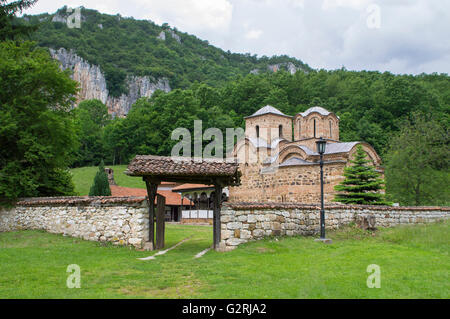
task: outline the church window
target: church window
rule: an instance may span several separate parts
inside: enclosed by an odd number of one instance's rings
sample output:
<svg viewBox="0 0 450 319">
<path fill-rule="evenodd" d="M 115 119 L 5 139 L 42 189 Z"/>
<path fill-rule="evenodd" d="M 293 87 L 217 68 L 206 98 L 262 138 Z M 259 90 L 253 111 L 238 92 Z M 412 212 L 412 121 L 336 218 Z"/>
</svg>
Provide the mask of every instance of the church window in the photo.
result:
<svg viewBox="0 0 450 319">
<path fill-rule="evenodd" d="M 283 135 L 282 130 L 283 132 L 283 126 L 281 125 L 279 125 L 279 137 L 281 138 Z"/>
<path fill-rule="evenodd" d="M 257 124 L 256 129 L 256 137 L 259 138 L 259 127 Z"/>
<path fill-rule="evenodd" d="M 332 122 L 330 119 L 329 124 L 329 135 L 331 139 L 332 137 Z"/>
<path fill-rule="evenodd" d="M 314 128 L 313 127 L 314 130 L 314 139 L 316 136 L 316 119 L 313 120 Z"/>
</svg>

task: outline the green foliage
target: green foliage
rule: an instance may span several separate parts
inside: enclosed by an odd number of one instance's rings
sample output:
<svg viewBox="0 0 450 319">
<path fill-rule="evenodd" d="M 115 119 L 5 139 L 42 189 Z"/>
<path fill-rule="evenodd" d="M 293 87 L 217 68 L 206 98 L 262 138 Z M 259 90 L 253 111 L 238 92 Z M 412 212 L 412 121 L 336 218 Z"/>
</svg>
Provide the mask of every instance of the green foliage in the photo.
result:
<svg viewBox="0 0 450 319">
<path fill-rule="evenodd" d="M 1 81 L 0 100 L 0 174 L 0 198 L 4 201 L 13 201 L 19 197 L 65 195 L 72 195 L 74 188 L 67 170 L 71 160 L 71 154 L 77 145 L 73 120 L 68 111 L 74 101 L 73 97 L 77 91 L 77 83 L 71 80 L 68 74 L 60 70 L 58 65 L 45 50 L 38 48 L 31 42 L 18 43 L 6 41 L 0 43 L 0 77 Z"/>
<path fill-rule="evenodd" d="M 344 175 L 345 179 L 338 185 L 333 188 L 341 193 L 336 194 L 334 201 L 346 204 L 382 205 L 388 204 L 385 199 L 383 194 L 378 191 L 383 190 L 384 179 L 379 178 L 380 174 L 376 172 L 374 166 L 368 164 L 371 162 L 367 157 L 367 156 L 361 145 L 358 145 L 353 159 L 349 162 L 354 165 L 347 166 L 344 170 Z"/>
<path fill-rule="evenodd" d="M 112 15 L 102 14 L 96 11 L 82 8 L 83 21 L 80 29 L 69 29 L 66 24 L 59 22 L 51 22 L 53 15 L 44 14 L 36 16 L 25 16 L 28 22 L 21 20 L 22 24 L 30 24 L 42 20 L 40 27 L 33 37 L 42 47 L 74 49 L 78 54 L 92 64 L 99 65 L 105 74 L 107 85 L 110 95 L 117 97 L 127 92 L 126 79 L 127 75 L 150 76 L 156 79 L 163 77 L 169 78 L 171 88 L 187 88 L 194 83 L 199 82 L 216 87 L 220 86 L 240 75 L 248 74 L 252 69 L 259 69 L 263 72 L 267 72 L 267 65 L 272 64 L 289 62 L 306 71 L 311 70 L 309 66 L 296 59 L 285 56 L 258 58 L 249 54 L 235 54 L 221 50 L 194 36 L 179 31 L 166 25 L 159 26 L 149 20 L 138 20 Z M 61 16 L 67 16 L 65 7 L 58 10 L 57 14 Z M 172 31 L 181 38 L 181 44 L 171 36 Z M 166 34 L 166 41 L 157 38 L 163 30 Z"/>
<path fill-rule="evenodd" d="M 26 9 L 34 5 L 38 0 L 20 0 L 12 2 L 7 0 L 0 0 L 0 41 L 15 40 L 19 38 L 24 36 L 28 36 L 37 29 L 36 26 L 30 25 L 26 26 L 18 22 L 15 18 L 16 14 L 21 12 Z"/>
<path fill-rule="evenodd" d="M 89 192 L 89 196 L 111 196 L 111 192 L 108 180 L 108 177 L 105 171 L 104 163 L 102 159 L 97 173 L 94 179 L 94 181 Z"/>
<path fill-rule="evenodd" d="M 244 118 L 269 103 L 278 108 L 284 113 L 292 115 L 318 104 L 340 115 L 340 141 L 364 141 L 370 143 L 382 157 L 388 148 L 390 135 L 398 130 L 399 122 L 417 109 L 430 113 L 442 119 L 442 123 L 448 126 L 450 81 L 447 75 L 431 75 L 409 76 L 375 72 L 351 72 L 343 70 L 329 71 L 320 70 L 292 75 L 281 71 L 274 74 L 250 75 L 229 82 L 219 89 L 205 84 L 194 84 L 189 89 L 172 91 L 168 93 L 158 92 L 151 98 L 138 101 L 132 108 L 126 119 L 116 119 L 105 128 L 105 140 L 109 140 L 105 148 L 105 158 L 108 163 L 127 163 L 132 156 L 141 152 L 162 155 L 170 155 L 170 150 L 174 142 L 170 140 L 172 130 L 178 127 L 186 127 L 193 133 L 193 119 L 203 120 L 203 128 L 216 127 L 223 130 L 227 127 L 244 127 Z M 392 83 L 401 83 L 394 93 L 390 88 Z M 399 109 L 395 106 L 404 100 L 409 101 Z M 409 97 L 413 90 L 423 92 L 413 97 Z M 397 96 L 395 104 L 390 94 Z"/>
<path fill-rule="evenodd" d="M 97 172 L 98 172 L 98 167 L 83 167 L 79 168 L 74 168 L 70 170 L 72 175 L 72 179 L 75 185 L 75 190 L 79 196 L 86 196 L 89 194 L 90 188 Z M 124 173 L 127 169 L 128 165 L 121 165 L 111 166 L 109 165 L 107 166 L 114 170 L 114 177 L 115 181 L 118 186 L 133 188 L 140 188 L 145 189 L 146 187 L 145 182 L 141 179 L 134 177 L 129 176 Z"/>
<path fill-rule="evenodd" d="M 421 113 L 413 113 L 409 119 L 403 122 L 399 132 L 391 139 L 391 146 L 387 155 L 386 169 L 387 191 L 395 200 L 405 205 L 449 205 L 450 201 L 450 170 L 450 136 L 448 128 L 448 123 L 444 118 L 438 119 L 433 115 Z"/>
<path fill-rule="evenodd" d="M 76 155 L 73 165 L 78 166 L 83 166 L 98 165 L 98 158 L 101 158 L 104 152 L 103 130 L 110 120 L 107 108 L 100 100 L 86 100 L 81 102 L 77 108 L 73 110 L 77 131 L 77 136 L 80 143 Z"/>
<path fill-rule="evenodd" d="M 170 155 L 170 148 L 176 142 L 169 140 L 173 128 L 182 127 L 192 130 L 194 118 L 203 120 L 203 128 L 216 127 L 223 130 L 226 126 L 244 127 L 244 117 L 251 114 L 264 105 L 271 104 L 287 114 L 293 115 L 315 105 L 323 106 L 341 117 L 340 128 L 340 141 L 364 141 L 370 143 L 383 158 L 389 146 L 390 135 L 398 131 L 401 119 L 408 117 L 411 112 L 419 111 L 436 115 L 448 126 L 450 103 L 450 82 L 447 74 L 394 75 L 388 72 L 350 71 L 342 69 L 332 71 L 313 70 L 300 61 L 286 56 L 258 58 L 249 54 L 234 54 L 214 47 L 196 37 L 176 30 L 167 25 L 159 26 L 151 22 L 103 14 L 93 10 L 82 9 L 83 20 L 81 29 L 69 29 L 64 23 L 51 22 L 53 15 L 25 16 L 19 20 L 23 24 L 41 24 L 39 29 L 33 36 L 42 47 L 73 49 L 90 63 L 99 65 L 106 75 L 107 85 L 111 95 L 116 96 L 126 92 L 125 80 L 128 75 L 146 75 L 155 78 L 168 77 L 174 91 L 166 94 L 160 92 L 150 99 L 138 101 L 132 109 L 127 119 L 116 119 L 107 123 L 101 128 L 90 125 L 86 113 L 77 119 L 85 124 L 87 132 L 102 131 L 94 134 L 82 134 L 82 143 L 73 166 L 96 165 L 95 159 L 104 158 L 107 163 L 119 164 L 126 163 L 137 153 L 151 153 L 161 155 Z M 294 76 L 282 70 L 275 73 L 268 72 L 268 65 L 290 62 L 301 69 Z M 166 42 L 156 38 L 162 31 L 166 32 Z M 171 31 L 181 37 L 181 44 L 171 37 Z M 62 16 L 66 16 L 65 7 L 56 12 Z M 254 69 L 260 70 L 260 75 L 248 74 Z"/>
</svg>

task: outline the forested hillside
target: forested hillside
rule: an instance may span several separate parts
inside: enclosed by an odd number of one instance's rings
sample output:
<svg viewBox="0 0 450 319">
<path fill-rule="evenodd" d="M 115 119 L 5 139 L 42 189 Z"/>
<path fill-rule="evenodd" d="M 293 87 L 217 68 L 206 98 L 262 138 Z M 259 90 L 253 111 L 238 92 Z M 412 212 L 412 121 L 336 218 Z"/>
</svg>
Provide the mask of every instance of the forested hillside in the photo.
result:
<svg viewBox="0 0 450 319">
<path fill-rule="evenodd" d="M 69 195 L 74 191 L 66 168 L 97 165 L 103 159 L 106 164 L 126 164 L 137 154 L 169 155 L 175 142 L 171 140 L 172 130 L 181 127 L 193 131 L 194 120 L 203 120 L 203 129 L 214 127 L 221 129 L 244 126 L 244 118 L 269 103 L 287 114 L 294 115 L 312 106 L 319 105 L 340 115 L 340 141 L 365 141 L 373 145 L 382 158 L 386 167 L 387 193 L 402 204 L 426 205 L 449 203 L 449 189 L 444 187 L 450 180 L 450 77 L 446 74 L 398 75 L 380 72 L 336 70 L 313 70 L 301 61 L 286 56 L 269 58 L 225 52 L 195 37 L 171 28 L 167 25 L 159 26 L 151 22 L 102 14 L 92 10 L 82 10 L 82 29 L 71 29 L 65 24 L 65 8 L 53 15 L 25 16 L 14 21 L 15 25 L 0 19 L 0 29 L 6 37 L 0 43 L 0 75 L 2 87 L 0 139 L 4 151 L 0 157 L 0 187 L 0 200 L 28 196 Z M 158 78 L 167 77 L 173 90 L 169 92 L 157 91 L 150 97 L 137 100 L 125 118 L 111 118 L 107 107 L 100 100 L 86 100 L 70 111 L 76 84 L 68 78 L 68 72 L 61 72 L 46 50 L 37 50 L 34 44 L 22 40 L 33 29 L 24 29 L 23 24 L 39 26 L 31 36 L 41 48 L 70 48 L 91 64 L 101 66 L 111 95 L 118 96 L 126 91 L 125 78 L 131 75 Z M 33 171 L 38 165 L 44 173 Z M 293 72 L 292 65 L 302 71 Z M 31 182 L 15 187 L 26 180 Z M 7 15 L 12 19 L 14 12 Z"/>
<path fill-rule="evenodd" d="M 354 72 L 343 69 L 333 71 L 313 70 L 301 61 L 286 56 L 269 58 L 225 52 L 193 36 L 171 28 L 167 25 L 159 26 L 150 21 L 103 14 L 94 10 L 82 9 L 82 28 L 69 29 L 65 23 L 66 7 L 51 15 L 25 16 L 19 21 L 28 24 L 38 24 L 39 28 L 31 37 L 44 47 L 74 49 L 76 53 L 91 63 L 100 66 L 105 73 L 110 94 L 117 96 L 125 91 L 124 80 L 127 75 L 149 75 L 156 78 L 169 77 L 172 88 L 179 89 L 167 94 L 160 93 L 149 99 L 141 99 L 132 109 L 127 119 L 118 119 L 104 125 L 105 131 L 101 141 L 94 143 L 95 154 L 86 154 L 76 161 L 76 165 L 97 164 L 102 156 L 108 162 L 125 163 L 137 153 L 168 155 L 174 142 L 170 140 L 170 132 L 177 127 L 192 127 L 191 119 L 202 119 L 205 127 L 216 127 L 221 128 L 243 126 L 243 117 L 249 115 L 266 104 L 271 104 L 287 114 L 293 115 L 314 105 L 320 105 L 341 116 L 341 137 L 342 141 L 361 140 L 371 143 L 383 157 L 390 135 L 398 130 L 401 120 L 416 111 L 435 115 L 443 124 L 448 125 L 450 105 L 450 80 L 447 74 L 398 75 L 376 72 Z M 280 68 L 278 72 L 269 72 L 269 66 L 290 63 L 304 71 L 293 74 Z M 250 74 L 253 70 L 259 70 L 259 74 Z M 90 146 L 84 149 L 89 153 Z"/>
<path fill-rule="evenodd" d="M 222 129 L 229 127 L 244 127 L 244 117 L 250 115 L 266 104 L 272 105 L 287 114 L 293 115 L 315 105 L 319 105 L 341 116 L 340 133 L 342 141 L 365 141 L 371 143 L 383 157 L 387 149 L 391 135 L 397 132 L 403 120 L 408 118 L 414 112 L 419 112 L 435 118 L 444 127 L 448 128 L 450 107 L 450 78 L 446 75 L 426 75 L 412 76 L 373 72 L 352 72 L 344 70 L 329 71 L 321 70 L 307 73 L 299 72 L 294 75 L 283 72 L 260 75 L 247 75 L 218 88 L 211 87 L 205 84 L 197 84 L 186 90 L 175 90 L 169 93 L 158 92 L 149 99 L 143 98 L 134 105 L 127 118 L 113 120 L 105 129 L 105 155 L 108 161 L 125 164 L 134 154 L 149 154 L 168 155 L 175 142 L 170 140 L 171 131 L 178 127 L 193 128 L 193 119 L 202 119 L 204 128 L 215 127 Z"/>
<path fill-rule="evenodd" d="M 61 48 L 72 49 L 91 64 L 100 66 L 105 74 L 109 92 L 111 96 L 117 97 L 126 92 L 125 80 L 127 75 L 144 76 L 151 76 L 156 79 L 164 77 L 169 79 L 171 88 L 187 88 L 195 82 L 201 82 L 216 87 L 224 84 L 239 75 L 245 75 L 251 72 L 267 72 L 277 64 L 281 64 L 280 68 L 291 66 L 304 71 L 310 71 L 311 68 L 299 60 L 285 56 L 267 58 L 267 57 L 258 58 L 254 55 L 246 54 L 235 54 L 221 50 L 198 38 L 170 27 L 166 24 L 159 26 L 150 21 L 104 14 L 94 10 L 82 9 L 82 21 L 81 28 L 68 28 L 65 18 L 69 15 L 64 6 L 54 14 L 43 14 L 35 16 L 24 16 L 20 21 L 25 24 L 39 25 L 38 30 L 32 35 L 32 39 L 37 41 L 40 46 L 57 49 Z"/>
</svg>

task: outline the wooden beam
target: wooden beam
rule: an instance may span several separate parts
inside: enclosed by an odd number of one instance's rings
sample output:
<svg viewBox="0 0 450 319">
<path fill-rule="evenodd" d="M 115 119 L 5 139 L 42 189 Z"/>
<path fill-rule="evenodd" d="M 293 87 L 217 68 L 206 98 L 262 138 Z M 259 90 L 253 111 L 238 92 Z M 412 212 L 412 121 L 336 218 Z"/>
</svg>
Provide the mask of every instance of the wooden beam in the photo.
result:
<svg viewBox="0 0 450 319">
<path fill-rule="evenodd" d="M 155 176 L 149 175 L 147 176 L 143 176 L 143 179 L 154 180 L 161 182 L 161 181 L 170 182 L 182 183 L 195 184 L 203 184 L 212 185 L 217 182 L 223 185 L 233 185 L 232 180 L 233 182 L 233 177 L 225 176 L 176 176 L 170 175 L 166 176 L 162 175 Z"/>
<path fill-rule="evenodd" d="M 166 200 L 164 196 L 158 194 L 157 197 L 156 223 L 156 240 L 155 249 L 160 250 L 158 249 L 163 249 L 165 245 L 165 212 Z"/>
<path fill-rule="evenodd" d="M 221 239 L 221 224 L 220 217 L 222 198 L 222 187 L 223 186 L 216 182 L 215 187 L 214 205 L 213 214 L 213 243 L 214 249 L 218 249 Z"/>
<path fill-rule="evenodd" d="M 157 194 L 157 189 L 160 182 L 160 181 L 155 180 L 151 180 L 145 177 L 143 178 L 146 184 L 147 192 L 149 203 L 149 241 L 151 244 L 151 250 L 155 250 L 154 222 L 155 212 L 155 198 Z"/>
</svg>

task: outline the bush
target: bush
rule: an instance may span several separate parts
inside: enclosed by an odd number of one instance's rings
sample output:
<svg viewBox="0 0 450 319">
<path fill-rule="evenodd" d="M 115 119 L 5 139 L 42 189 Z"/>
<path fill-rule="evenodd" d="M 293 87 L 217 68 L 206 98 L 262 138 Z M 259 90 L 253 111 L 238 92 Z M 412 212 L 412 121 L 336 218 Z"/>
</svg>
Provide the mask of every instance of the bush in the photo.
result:
<svg viewBox="0 0 450 319">
<path fill-rule="evenodd" d="M 94 179 L 94 182 L 90 190 L 89 195 L 90 196 L 111 196 L 111 192 L 108 180 L 108 177 L 105 171 L 104 164 L 103 160 L 102 160 L 99 167 L 99 170 L 96 175 Z"/>
</svg>

